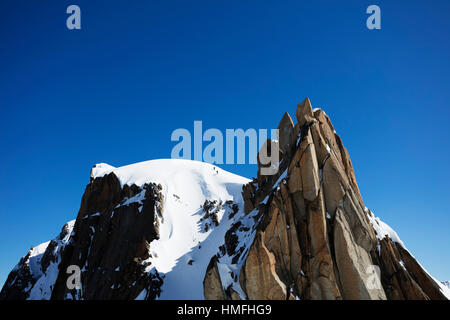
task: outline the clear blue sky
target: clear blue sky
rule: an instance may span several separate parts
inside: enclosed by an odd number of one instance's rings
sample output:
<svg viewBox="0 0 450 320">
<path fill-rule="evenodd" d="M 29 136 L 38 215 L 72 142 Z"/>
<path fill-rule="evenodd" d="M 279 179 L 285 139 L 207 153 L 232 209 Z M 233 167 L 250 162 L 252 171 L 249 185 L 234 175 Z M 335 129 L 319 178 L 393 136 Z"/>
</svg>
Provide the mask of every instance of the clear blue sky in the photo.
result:
<svg viewBox="0 0 450 320">
<path fill-rule="evenodd" d="M 439 280 L 450 280 L 449 158 L 450 154 L 450 36 L 450 1 L 260 1 L 169 1 L 32 1 L 2 0 L 0 8 L 0 285 L 29 247 L 54 238 L 64 223 L 75 218 L 92 165 L 101 161 L 116 166 L 157 158 L 168 158 L 174 143 L 170 141 L 171 132 L 177 128 L 193 128 L 193 120 L 202 120 L 204 128 L 275 128 L 284 112 L 295 113 L 296 104 L 308 96 L 314 107 L 323 107 L 349 150 L 363 197 L 367 206 L 395 229 L 413 254 Z M 80 5 L 82 13 L 82 30 L 70 31 L 65 27 L 66 9 L 69 4 Z M 366 27 L 366 7 L 375 3 L 381 7 L 382 30 L 369 31 Z M 256 166 L 222 166 L 227 170 L 249 177 L 256 176 Z"/>
</svg>

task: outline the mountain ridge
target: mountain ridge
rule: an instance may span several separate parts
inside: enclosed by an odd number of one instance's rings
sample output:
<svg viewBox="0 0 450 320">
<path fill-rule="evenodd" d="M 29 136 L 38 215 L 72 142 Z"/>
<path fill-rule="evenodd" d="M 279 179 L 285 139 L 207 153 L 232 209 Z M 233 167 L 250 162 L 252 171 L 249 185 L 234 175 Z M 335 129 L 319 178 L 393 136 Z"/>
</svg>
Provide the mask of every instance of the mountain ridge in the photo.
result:
<svg viewBox="0 0 450 320">
<path fill-rule="evenodd" d="M 103 163 L 94 166 L 76 220 L 67 223 L 57 238 L 31 249 L 11 272 L 0 293 L 0 299 L 282 299 L 448 299 L 450 295 L 445 287 L 429 275 L 408 251 L 395 231 L 377 217 L 365 206 L 359 191 L 349 155 L 323 109 L 313 109 L 308 98 L 297 106 L 295 126 L 288 112 L 284 114 L 278 127 L 279 172 L 272 176 L 261 175 L 263 166 L 258 153 L 258 175 L 253 181 L 227 172 L 213 165 L 196 161 L 168 159 L 147 161 L 117 168 Z M 67 268 L 73 264 L 81 268 L 81 286 L 77 289 L 69 289 L 66 284 L 68 279 Z"/>
</svg>

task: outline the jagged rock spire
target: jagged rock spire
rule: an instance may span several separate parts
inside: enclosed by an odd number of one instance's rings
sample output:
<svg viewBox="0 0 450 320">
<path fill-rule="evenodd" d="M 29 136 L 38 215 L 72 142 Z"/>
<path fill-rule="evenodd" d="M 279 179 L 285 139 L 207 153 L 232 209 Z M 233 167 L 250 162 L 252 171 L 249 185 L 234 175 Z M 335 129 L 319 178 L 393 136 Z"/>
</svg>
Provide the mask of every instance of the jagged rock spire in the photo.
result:
<svg viewBox="0 0 450 320">
<path fill-rule="evenodd" d="M 298 104 L 297 107 L 296 114 L 297 120 L 300 125 L 300 126 L 304 126 L 305 124 L 310 122 L 314 120 L 314 115 L 311 104 L 309 98 L 305 98 L 305 100 Z"/>
<path fill-rule="evenodd" d="M 248 299 L 292 299 L 296 297 L 303 299 L 445 299 L 437 284 L 398 241 L 376 231 L 371 223 L 378 223 L 365 206 L 359 191 L 349 154 L 324 111 L 319 109 L 313 111 L 310 100 L 307 98 L 297 106 L 296 115 L 298 123 L 294 125 L 288 113 L 284 114 L 279 125 L 280 160 L 278 173 L 272 176 L 262 176 L 242 188 L 246 213 L 262 217 L 256 227 L 254 240 L 248 248 L 243 250 L 244 254 L 236 253 L 236 257 L 243 260 L 239 278 L 240 286 Z M 214 297 L 205 292 L 205 298 Z M 214 281 L 207 277 L 204 282 Z M 224 293 L 229 299 L 233 297 Z"/>
</svg>

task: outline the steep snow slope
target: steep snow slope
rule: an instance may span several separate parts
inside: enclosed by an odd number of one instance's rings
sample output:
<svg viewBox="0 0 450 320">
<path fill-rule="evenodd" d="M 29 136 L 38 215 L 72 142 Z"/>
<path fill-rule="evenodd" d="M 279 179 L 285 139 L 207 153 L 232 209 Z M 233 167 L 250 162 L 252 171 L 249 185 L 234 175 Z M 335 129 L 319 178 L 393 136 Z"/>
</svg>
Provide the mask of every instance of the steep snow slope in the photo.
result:
<svg viewBox="0 0 450 320">
<path fill-rule="evenodd" d="M 149 273 L 153 267 L 161 274 L 165 276 L 160 299 L 203 299 L 203 288 L 202 283 L 205 272 L 211 257 L 218 251 L 219 246 L 223 244 L 225 233 L 230 227 L 234 219 L 238 219 L 243 212 L 243 203 L 241 193 L 243 184 L 249 183 L 248 179 L 232 174 L 210 164 L 195 161 L 176 159 L 148 161 L 117 168 L 104 164 L 96 165 L 92 170 L 92 178 L 101 177 L 113 171 L 123 186 L 135 184 L 139 186 L 149 182 L 161 184 L 165 200 L 163 206 L 164 210 L 159 229 L 160 239 L 150 243 L 150 250 L 152 257 L 148 259 L 152 264 Z M 211 224 L 209 230 L 205 232 L 203 217 L 205 212 L 202 207 L 206 200 L 217 201 L 217 205 L 222 206 L 217 211 L 218 226 Z M 228 200 L 238 205 L 239 210 L 233 218 L 229 219 L 232 207 L 224 205 Z M 140 200 L 137 195 L 135 201 Z"/>
</svg>

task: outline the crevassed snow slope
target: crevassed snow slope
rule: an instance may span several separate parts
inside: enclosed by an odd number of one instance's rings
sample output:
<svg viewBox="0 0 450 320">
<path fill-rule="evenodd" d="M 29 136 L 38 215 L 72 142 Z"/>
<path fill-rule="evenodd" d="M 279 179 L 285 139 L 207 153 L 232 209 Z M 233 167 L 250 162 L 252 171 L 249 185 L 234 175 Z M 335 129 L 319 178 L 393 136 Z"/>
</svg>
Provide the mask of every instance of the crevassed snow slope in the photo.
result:
<svg viewBox="0 0 450 320">
<path fill-rule="evenodd" d="M 164 196 L 163 211 L 163 217 L 160 221 L 160 239 L 150 243 L 151 260 L 150 272 L 153 267 L 160 273 L 164 275 L 161 299 L 203 299 L 203 278 L 211 257 L 218 252 L 219 246 L 223 244 L 225 234 L 233 222 L 240 218 L 243 214 L 242 186 L 250 180 L 223 170 L 210 164 L 196 161 L 179 159 L 165 159 L 148 161 L 117 168 L 104 164 L 98 164 L 92 169 L 91 178 L 101 177 L 111 172 L 115 174 L 123 185 L 130 185 L 135 184 L 139 186 L 149 182 L 161 184 Z M 216 200 L 222 204 L 229 200 L 239 205 L 239 210 L 231 220 L 228 213 L 225 205 L 217 214 L 219 226 L 212 226 L 206 233 L 203 228 L 201 219 L 205 212 L 200 208 L 207 200 Z"/>
</svg>

